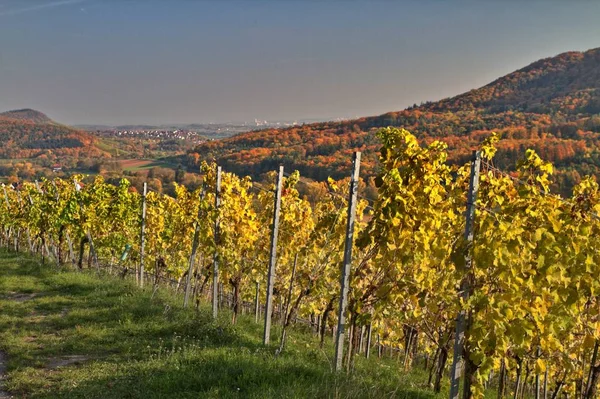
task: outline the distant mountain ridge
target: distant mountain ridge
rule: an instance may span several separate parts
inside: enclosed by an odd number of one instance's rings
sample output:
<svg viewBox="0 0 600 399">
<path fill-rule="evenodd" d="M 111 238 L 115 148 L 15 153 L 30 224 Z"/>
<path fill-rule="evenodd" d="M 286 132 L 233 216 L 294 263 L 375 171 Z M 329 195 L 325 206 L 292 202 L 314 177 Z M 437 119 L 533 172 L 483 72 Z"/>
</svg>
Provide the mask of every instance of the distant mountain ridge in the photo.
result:
<svg viewBox="0 0 600 399">
<path fill-rule="evenodd" d="M 494 130 L 502 135 L 496 162 L 503 168 L 514 167 L 515 160 L 528 148 L 534 148 L 541 156 L 554 163 L 560 171 L 556 177 L 556 186 L 565 192 L 585 174 L 600 175 L 600 52 L 600 48 L 583 52 L 569 52 L 540 60 L 477 89 L 450 98 L 380 115 L 339 122 L 325 122 L 284 129 L 269 129 L 244 133 L 227 139 L 200 144 L 189 157 L 190 163 L 200 158 L 214 159 L 229 170 L 257 177 L 283 162 L 307 176 L 317 179 L 346 176 L 350 167 L 351 153 L 355 150 L 363 151 L 363 176 L 374 176 L 378 166 L 377 158 L 379 143 L 374 133 L 379 127 L 392 126 L 403 127 L 414 133 L 424 142 L 440 139 L 448 143 L 451 161 L 461 163 L 467 160 L 472 149 Z"/>
<path fill-rule="evenodd" d="M 0 158 L 11 159 L 26 159 L 37 158 L 48 162 L 59 161 L 61 157 L 79 158 L 84 157 L 91 158 L 108 156 L 105 152 L 96 147 L 96 138 L 86 132 L 63 125 L 55 122 L 43 113 L 32 109 L 21 109 L 0 113 Z"/>
<path fill-rule="evenodd" d="M 454 97 L 426 105 L 424 108 L 433 111 L 461 111 L 469 108 L 484 109 L 490 112 L 501 112 L 511 110 L 518 110 L 524 112 L 547 113 L 560 111 L 570 114 L 574 112 L 593 113 L 600 113 L 600 104 L 597 91 L 600 87 L 600 48 L 582 52 L 567 52 L 554 57 L 542 59 L 533 63 L 528 66 L 496 80 L 485 86 Z M 578 99 L 577 107 L 572 109 L 570 99 Z"/>
<path fill-rule="evenodd" d="M 26 121 L 30 121 L 36 123 L 54 123 L 48 116 L 41 112 L 31 109 L 19 109 L 0 113 L 0 118 L 8 118 L 18 120 Z"/>
</svg>

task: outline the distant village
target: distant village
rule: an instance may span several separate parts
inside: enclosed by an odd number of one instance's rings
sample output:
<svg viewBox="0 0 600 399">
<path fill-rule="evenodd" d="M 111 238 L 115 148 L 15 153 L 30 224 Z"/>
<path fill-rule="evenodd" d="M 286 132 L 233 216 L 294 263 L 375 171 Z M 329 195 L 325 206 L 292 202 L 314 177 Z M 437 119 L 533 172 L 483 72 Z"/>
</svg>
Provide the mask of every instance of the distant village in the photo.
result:
<svg viewBox="0 0 600 399">
<path fill-rule="evenodd" d="M 318 120 L 288 121 L 271 121 L 256 119 L 251 122 L 204 123 L 175 126 L 142 126 L 131 125 L 111 127 L 95 128 L 92 126 L 85 126 L 85 129 L 98 136 L 112 138 L 120 138 L 149 139 L 162 141 L 169 140 L 185 140 L 190 143 L 196 144 L 215 139 L 220 139 L 230 137 L 236 134 L 254 130 L 273 128 L 282 128 L 300 125 L 304 123 L 314 122 Z"/>
<path fill-rule="evenodd" d="M 140 130 L 101 130 L 95 132 L 98 136 L 120 138 L 128 138 L 151 139 L 163 141 L 164 140 L 185 140 L 194 144 L 198 144 L 207 140 L 208 139 L 195 131 L 179 129 L 169 130 L 147 130 L 144 129 Z"/>
</svg>

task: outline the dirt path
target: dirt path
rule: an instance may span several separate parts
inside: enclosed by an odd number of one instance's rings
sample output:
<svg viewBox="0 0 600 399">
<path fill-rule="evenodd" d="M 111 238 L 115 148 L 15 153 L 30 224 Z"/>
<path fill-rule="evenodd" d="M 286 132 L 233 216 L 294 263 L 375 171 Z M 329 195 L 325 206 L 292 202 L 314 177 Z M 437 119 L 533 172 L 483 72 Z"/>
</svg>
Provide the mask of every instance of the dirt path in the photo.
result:
<svg viewBox="0 0 600 399">
<path fill-rule="evenodd" d="M 45 367 L 50 370 L 71 365 L 79 365 L 90 360 L 89 356 L 81 355 L 67 355 L 69 356 L 52 357 L 47 359 L 46 365 Z M 7 356 L 5 352 L 0 351 L 0 399 L 11 399 L 15 397 L 6 390 L 5 386 L 7 377 Z M 30 293 L 10 292 L 0 298 L 20 303 L 30 301 L 44 295 L 44 293 Z M 69 313 L 70 309 L 65 306 L 60 313 L 60 318 L 64 317 Z M 40 315 L 39 318 L 47 317 L 47 315 Z M 35 336 L 30 338 L 34 342 L 36 338 Z"/>
</svg>

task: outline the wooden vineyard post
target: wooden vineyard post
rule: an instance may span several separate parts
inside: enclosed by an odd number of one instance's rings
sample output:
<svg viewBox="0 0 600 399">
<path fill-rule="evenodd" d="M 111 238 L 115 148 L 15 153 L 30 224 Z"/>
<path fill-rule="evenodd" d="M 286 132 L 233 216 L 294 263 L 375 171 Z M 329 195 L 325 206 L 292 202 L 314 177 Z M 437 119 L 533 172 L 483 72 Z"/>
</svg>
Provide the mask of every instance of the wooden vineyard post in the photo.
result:
<svg viewBox="0 0 600 399">
<path fill-rule="evenodd" d="M 280 166 L 276 184 L 274 209 L 271 236 L 270 256 L 267 283 L 264 327 L 263 344 L 268 345 L 270 341 L 270 335 L 273 304 L 273 289 L 275 278 L 275 273 L 277 250 L 277 244 L 279 225 L 281 198 L 284 168 Z"/>
<path fill-rule="evenodd" d="M 142 205 L 141 225 L 140 244 L 140 260 L 139 281 L 140 287 L 144 287 L 144 271 L 145 249 L 145 227 L 146 223 L 147 193 L 147 182 L 144 182 L 143 186 Z"/>
<path fill-rule="evenodd" d="M 343 355 L 344 337 L 346 318 L 345 314 L 347 309 L 348 303 L 349 281 L 352 258 L 353 235 L 358 193 L 358 183 L 360 167 L 361 153 L 355 151 L 353 159 L 353 170 L 350 185 L 348 205 L 348 211 L 346 232 L 344 256 L 340 284 L 340 297 L 338 315 L 338 324 L 335 345 L 335 371 L 341 371 L 343 363 Z"/>
<path fill-rule="evenodd" d="M 48 258 L 50 258 L 50 251 L 48 247 L 48 242 L 44 238 L 43 242 L 44 246 L 43 245 L 43 250 Z M 27 238 L 30 248 L 32 248 L 29 226 L 26 230 Z M 40 195 L 44 193 L 41 189 L 37 180 L 34 181 L 36 189 Z M 33 199 L 32 199 L 30 194 L 28 194 L 28 197 L 30 205 L 33 206 Z M 44 255 L 42 255 L 42 259 L 44 259 Z M 21 198 L 19 192 L 19 199 Z"/>
<path fill-rule="evenodd" d="M 223 297 L 224 295 L 224 288 L 223 283 L 219 283 L 218 286 L 218 308 L 220 309 L 224 307 L 225 306 Z"/>
<path fill-rule="evenodd" d="M 19 249 L 18 241 L 20 236 L 20 228 L 17 227 L 15 232 L 14 239 L 14 249 L 17 253 Z M 7 207 L 8 205 L 8 197 L 6 197 L 7 199 Z M 5 194 L 6 196 L 6 192 L 5 190 Z"/>
<path fill-rule="evenodd" d="M 365 356 L 368 360 L 370 356 L 371 347 L 372 335 L 372 323 L 369 323 L 367 331 L 367 335 L 365 352 Z"/>
<path fill-rule="evenodd" d="M 364 348 L 364 343 L 365 327 L 363 324 L 360 328 L 358 342 L 358 353 L 362 353 Z"/>
<path fill-rule="evenodd" d="M 594 397 L 596 390 L 597 379 L 598 367 L 596 364 L 597 362 L 598 354 L 600 343 L 597 339 L 594 345 L 593 353 L 590 361 L 589 372 L 587 380 L 585 386 L 585 397 L 586 399 Z"/>
<path fill-rule="evenodd" d="M 28 244 L 30 253 L 33 253 L 33 245 L 29 228 L 27 228 L 26 231 Z M 33 206 L 33 200 L 30 194 L 28 194 L 28 197 L 30 205 Z M 37 180 L 36 182 L 36 185 L 38 188 L 39 191 L 39 187 L 37 184 Z M 47 244 L 46 246 L 46 251 L 47 249 Z"/>
<path fill-rule="evenodd" d="M 2 184 L 4 195 L 5 200 L 7 209 L 7 212 L 10 212 L 10 208 L 8 196 L 7 194 L 6 187 L 4 184 Z M 10 247 L 10 238 L 12 226 L 9 230 L 7 237 L 6 248 L 9 249 Z"/>
<path fill-rule="evenodd" d="M 60 194 L 56 184 L 54 180 L 52 180 L 52 184 L 54 189 L 56 193 L 55 200 L 57 205 L 59 204 L 60 198 Z M 59 265 L 63 265 L 61 264 L 64 263 L 62 254 L 61 241 L 59 237 L 58 247 L 59 249 L 60 256 L 57 256 Z M 68 232 L 66 232 L 66 236 L 68 237 Z M 37 184 L 37 179 L 36 181 L 36 186 Z M 32 251 L 33 253 L 33 249 L 32 247 Z"/>
<path fill-rule="evenodd" d="M 44 239 L 43 242 L 44 246 L 43 249 L 47 257 L 50 258 L 51 253 L 48 246 L 48 241 Z M 27 227 L 26 232 L 29 247 L 31 248 L 31 252 L 33 252 L 32 248 L 33 248 L 31 240 L 30 231 L 29 227 Z M 37 190 L 39 194 L 43 194 L 43 192 L 40 187 L 39 182 L 36 180 L 34 181 L 36 189 Z M 32 198 L 30 194 L 28 192 L 28 197 L 30 205 L 33 206 L 34 203 Z M 56 260 L 58 264 L 58 258 L 56 255 Z M 21 198 L 19 192 L 19 199 Z M 44 257 L 41 258 L 44 259 Z"/>
<path fill-rule="evenodd" d="M 539 372 L 536 372 L 535 379 L 535 391 L 534 393 L 535 399 L 540 399 L 540 387 L 541 389 L 540 382 L 540 376 Z M 539 358 L 541 355 L 541 349 L 542 348 L 538 347 L 537 352 L 537 357 Z"/>
<path fill-rule="evenodd" d="M 200 224 L 201 210 L 201 205 L 199 205 L 198 211 L 198 215 L 196 221 L 194 234 L 193 238 L 191 255 L 190 255 L 188 272 L 186 280 L 185 294 L 184 299 L 184 308 L 187 308 L 191 289 L 191 281 L 197 251 L 199 243 Z M 203 186 L 200 197 L 200 204 L 204 200 L 205 190 Z"/>
<path fill-rule="evenodd" d="M 32 248 L 31 243 L 31 237 L 29 227 L 26 227 L 26 234 L 28 242 L 30 246 L 30 248 Z M 21 206 L 23 205 L 22 201 L 22 197 L 20 191 L 16 190 L 18 191 L 16 191 L 19 204 Z M 30 205 L 33 205 L 33 201 L 30 195 L 29 196 Z M 46 245 L 45 248 L 47 249 Z M 41 258 L 44 259 L 44 257 Z"/>
<path fill-rule="evenodd" d="M 259 294 L 260 284 L 257 280 L 256 284 L 255 303 L 255 322 L 258 323 L 259 323 L 260 313 L 260 308 L 259 310 L 260 305 L 259 300 Z"/>
<path fill-rule="evenodd" d="M 2 186 L 4 194 L 5 202 L 6 202 L 7 212 L 10 212 L 10 210 L 6 188 L 4 183 L 2 183 Z M 6 234 L 6 241 L 5 245 L 7 249 L 9 248 L 10 244 L 10 228 L 9 228 Z"/>
<path fill-rule="evenodd" d="M 476 205 L 475 206 L 479 185 L 479 178 L 481 159 L 481 151 L 474 151 L 471 163 L 471 169 L 469 187 L 467 200 L 466 224 L 464 237 L 467 244 L 465 252 L 465 276 L 461 282 L 460 292 L 462 303 L 466 303 L 469 298 L 472 287 L 472 259 L 473 229 Z M 450 377 L 450 399 L 459 399 L 459 388 L 462 371 L 463 355 L 463 350 L 465 346 L 465 333 L 467 325 L 467 315 L 465 310 L 461 309 L 458 314 L 456 324 L 453 360 Z M 470 381 L 466 377 L 463 389 L 466 394 L 470 390 Z M 463 397 L 469 397 L 468 394 Z"/>
<path fill-rule="evenodd" d="M 21 197 L 21 192 L 18 190 L 16 190 L 17 194 L 17 198 L 19 201 L 19 206 L 23 206 L 23 200 Z M 29 233 L 29 228 L 28 226 L 25 230 L 25 232 L 27 235 L 27 240 L 30 241 L 31 241 L 31 236 Z M 31 200 L 31 196 L 29 196 L 29 200 L 31 205 L 33 205 L 33 201 Z M 44 256 L 42 253 L 42 264 L 44 261 Z M 16 246 L 17 248 L 19 247 L 17 246 Z"/>
<path fill-rule="evenodd" d="M 222 168 L 217 165 L 217 171 L 215 191 L 215 208 L 217 212 L 214 228 L 214 239 L 216 247 L 213 259 L 213 279 L 212 308 L 213 318 L 217 318 L 218 314 L 219 300 L 219 265 L 218 252 L 219 230 L 219 218 L 218 213 L 220 205 L 221 178 Z"/>
</svg>

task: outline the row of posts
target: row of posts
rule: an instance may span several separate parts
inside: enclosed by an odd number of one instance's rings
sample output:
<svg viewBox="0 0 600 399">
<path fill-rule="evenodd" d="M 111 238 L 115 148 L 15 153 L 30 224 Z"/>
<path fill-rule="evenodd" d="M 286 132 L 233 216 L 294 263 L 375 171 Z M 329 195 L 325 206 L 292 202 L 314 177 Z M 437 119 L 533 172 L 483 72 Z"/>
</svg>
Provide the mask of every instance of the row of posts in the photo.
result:
<svg viewBox="0 0 600 399">
<path fill-rule="evenodd" d="M 358 192 L 358 184 L 361 156 L 361 152 L 355 152 L 353 158 L 353 170 L 351 178 L 348 202 L 348 213 L 345 242 L 344 259 L 342 269 L 340 285 L 340 298 L 335 343 L 335 366 L 338 371 L 342 369 L 343 350 L 346 325 L 346 319 L 345 315 L 348 303 L 349 280 L 352 255 L 353 238 Z M 276 273 L 277 255 L 277 246 L 281 205 L 281 198 L 284 173 L 284 168 L 280 165 L 277 177 L 274 202 L 274 210 L 272 222 L 269 263 L 267 279 L 263 341 L 264 345 L 269 345 L 272 321 L 273 299 L 273 291 Z M 217 216 L 214 227 L 214 237 L 216 245 L 216 249 L 213 260 L 213 276 L 212 311 L 214 319 L 218 317 L 219 256 L 218 250 L 220 221 Z M 145 231 L 147 184 L 143 183 L 142 206 L 139 279 L 140 286 L 144 286 Z M 189 260 L 184 299 L 184 307 L 188 307 L 191 288 L 191 277 L 198 247 L 199 217 L 196 222 L 191 254 Z M 221 199 L 221 180 L 222 168 L 218 165 L 216 173 L 215 200 L 215 208 L 219 210 Z M 258 322 L 259 296 L 259 283 L 256 283 L 257 294 L 255 300 L 256 313 L 255 317 Z M 203 200 L 205 191 L 203 189 L 201 195 Z"/>
<path fill-rule="evenodd" d="M 346 323 L 346 312 L 348 304 L 349 281 L 352 258 L 353 237 L 356 212 L 361 153 L 354 152 L 349 194 L 344 255 L 340 281 L 340 295 L 335 343 L 335 370 L 340 371 L 343 365 L 343 352 Z M 263 341 L 264 346 L 269 344 L 272 320 L 273 296 L 277 257 L 277 246 L 284 167 L 280 166 L 276 184 L 274 210 L 272 222 L 269 265 L 268 272 Z M 481 159 L 481 152 L 477 151 L 473 154 L 467 205 L 465 236 L 468 248 L 465 253 L 466 277 L 462 280 L 460 293 L 463 301 L 467 301 L 471 292 L 469 275 L 472 271 L 471 247 L 473 242 L 473 228 L 475 213 L 475 202 L 477 197 Z M 460 379 L 463 372 L 462 367 L 463 350 L 465 343 L 465 332 L 467 323 L 465 310 L 460 310 L 456 323 L 454 354 L 451 371 L 451 380 L 450 399 L 458 399 Z M 140 286 L 144 287 L 145 233 L 147 183 L 143 183 L 142 206 L 139 281 Z M 184 307 L 188 307 L 191 288 L 191 279 L 199 242 L 199 219 L 197 217 L 185 288 Z M 219 254 L 217 249 L 213 257 L 212 312 L 215 319 L 218 315 Z M 219 165 L 217 169 L 215 191 L 215 209 L 220 208 L 221 179 L 222 169 Z M 257 281 L 255 304 L 256 312 L 255 317 L 258 322 L 259 315 L 259 284 Z M 217 216 L 214 227 L 215 240 L 218 249 L 220 220 Z M 91 254 L 97 264 L 91 233 L 86 231 Z M 464 391 L 470 389 L 469 382 L 465 381 Z M 205 194 L 204 188 L 201 192 L 201 200 Z M 76 189 L 80 188 L 75 181 Z M 9 200 L 5 192 L 5 200 Z"/>
<path fill-rule="evenodd" d="M 349 281 L 352 259 L 353 238 L 358 194 L 358 186 L 361 156 L 361 152 L 354 152 L 348 204 L 344 255 L 340 281 L 340 296 L 338 314 L 338 322 L 335 339 L 335 368 L 337 372 L 342 369 L 344 340 L 346 325 L 346 312 L 348 304 Z M 473 229 L 481 163 L 481 151 L 474 151 L 471 162 L 471 169 L 466 211 L 465 239 L 467 244 L 465 255 L 465 276 L 462 281 L 459 294 L 465 303 L 470 297 L 471 289 Z M 276 272 L 277 254 L 277 246 L 284 168 L 280 165 L 276 184 L 271 234 L 270 254 L 267 282 L 263 343 L 267 346 L 270 342 L 273 304 L 273 290 Z M 453 359 L 451 371 L 450 399 L 458 399 L 460 380 L 463 373 L 463 352 L 465 344 L 465 333 L 468 323 L 466 311 L 462 309 L 457 316 Z M 218 315 L 219 259 L 218 249 L 220 222 L 218 216 L 214 225 L 214 235 L 217 246 L 213 259 L 212 310 L 215 319 Z M 140 244 L 140 263 L 138 279 L 140 286 L 144 287 L 145 234 L 147 183 L 143 184 Z M 196 222 L 185 288 L 184 307 L 188 307 L 191 288 L 191 277 L 199 243 L 199 216 Z M 217 165 L 215 192 L 215 209 L 219 209 L 221 201 L 221 182 L 222 168 Z M 89 229 L 86 234 L 90 248 L 90 254 L 98 267 L 98 263 Z M 256 282 L 255 319 L 259 320 L 259 283 Z M 463 391 L 467 393 L 470 389 L 470 381 L 464 381 Z M 5 199 L 8 207 L 8 197 L 4 188 Z M 201 201 L 204 197 L 205 189 L 201 190 Z M 79 192 L 80 186 L 75 182 L 76 191 Z M 77 204 L 82 207 L 81 201 Z"/>
<path fill-rule="evenodd" d="M 358 191 L 358 183 L 361 153 L 355 152 L 353 158 L 353 170 L 350 185 L 348 204 L 348 213 L 344 257 L 340 285 L 340 302 L 335 347 L 335 362 L 336 370 L 341 370 L 342 366 L 344 337 L 346 325 L 345 316 L 348 303 L 349 280 L 351 263 L 354 226 Z M 263 341 L 264 345 L 269 345 L 272 320 L 273 300 L 273 291 L 276 273 L 277 253 L 277 245 L 281 207 L 281 198 L 284 172 L 284 168 L 280 165 L 276 184 L 274 210 L 272 222 L 269 265 L 268 272 Z M 145 273 L 145 238 L 147 206 L 147 182 L 143 184 L 140 236 L 140 264 L 137 277 L 140 287 L 144 287 Z M 218 216 L 214 225 L 214 237 L 217 248 L 213 256 L 212 312 L 215 319 L 218 315 L 219 259 L 218 249 L 220 221 Z M 192 247 L 186 281 L 184 300 L 184 307 L 188 307 L 191 290 L 191 279 L 199 242 L 199 216 L 196 221 Z M 219 209 L 221 201 L 221 181 L 222 169 L 219 165 L 216 172 L 215 199 L 215 209 Z M 90 249 L 90 254 L 96 266 L 99 267 L 91 233 L 88 229 L 85 233 Z M 258 292 L 259 286 L 257 282 L 256 309 L 259 303 Z M 80 191 L 79 183 L 74 181 L 76 192 Z M 201 200 L 205 194 L 204 188 L 201 192 Z M 5 197 L 8 207 L 8 197 L 5 190 Z M 83 204 L 78 199 L 78 204 L 81 209 Z M 256 315 L 257 321 L 259 316 L 257 311 Z"/>
<path fill-rule="evenodd" d="M 340 296 L 338 312 L 338 322 L 335 339 L 335 371 L 342 371 L 343 361 L 344 338 L 346 327 L 346 314 L 348 303 L 349 281 L 352 259 L 352 251 L 357 202 L 361 152 L 354 152 L 348 203 L 347 220 L 344 255 L 340 281 Z M 273 290 L 276 272 L 277 254 L 277 246 L 284 168 L 280 165 L 276 184 L 271 234 L 270 254 L 267 281 L 263 344 L 269 345 L 272 320 L 273 300 Z M 467 247 L 465 254 L 466 275 L 462 282 L 459 295 L 463 301 L 467 301 L 471 293 L 472 256 L 473 232 L 475 213 L 475 202 L 477 198 L 481 160 L 481 151 L 474 151 L 471 163 L 470 181 L 467 202 L 465 236 Z M 465 333 L 468 322 L 466 313 L 464 309 L 457 315 L 453 359 L 451 371 L 450 399 L 458 399 L 460 380 L 463 373 L 463 352 L 465 344 Z M 213 317 L 218 318 L 219 257 L 218 250 L 220 220 L 217 216 L 214 227 L 215 242 L 217 246 L 213 260 L 212 309 Z M 184 303 L 184 307 L 188 307 L 194 261 L 198 247 L 199 218 L 197 218 L 187 276 Z M 142 287 L 144 283 L 144 246 L 147 184 L 144 183 L 143 193 L 139 280 Z M 222 168 L 218 165 L 216 175 L 215 198 L 215 207 L 218 211 L 220 201 Z M 259 318 L 259 284 L 257 281 L 255 304 L 257 323 Z M 464 381 L 463 392 L 470 392 L 470 381 Z M 93 248 L 91 237 L 88 231 L 89 246 Z M 206 195 L 202 189 L 201 199 Z"/>
<path fill-rule="evenodd" d="M 99 264 L 92 237 L 88 228 L 85 232 L 89 247 L 90 252 L 90 256 L 99 271 Z M 25 231 L 30 252 L 34 252 L 34 246 L 29 227 L 26 227 Z M 75 260 L 72 241 L 67 231 L 66 236 L 68 244 L 70 258 L 74 264 Z M 43 241 L 42 250 L 42 258 L 46 253 L 49 257 L 51 253 L 48 246 L 48 242 Z M 5 185 L 2 185 L 6 205 L 9 210 L 10 206 L 8 196 Z M 17 233 L 15 236 L 15 249 L 18 250 L 18 241 L 20 234 L 20 229 L 17 229 Z M 22 197 L 20 191 L 16 190 L 17 198 L 19 205 L 22 205 Z M 44 194 L 37 180 L 35 180 L 35 185 L 37 190 L 40 194 Z M 74 181 L 74 186 L 77 193 L 79 193 L 81 186 L 77 181 Z M 56 248 L 53 244 L 54 250 L 53 255 L 58 263 L 59 259 Z M 81 200 L 78 197 L 77 203 L 81 211 L 83 207 Z M 28 198 L 30 205 L 33 205 L 33 198 L 28 193 Z M 56 201 L 58 202 L 60 198 L 59 195 L 58 190 L 56 190 Z M 57 185 L 53 182 L 55 189 Z M 78 261 L 81 263 L 82 259 Z"/>
</svg>

